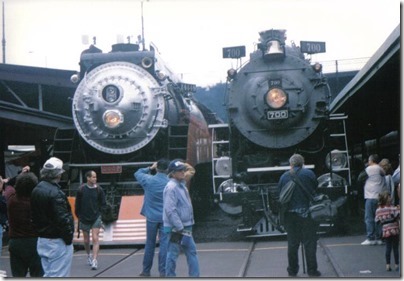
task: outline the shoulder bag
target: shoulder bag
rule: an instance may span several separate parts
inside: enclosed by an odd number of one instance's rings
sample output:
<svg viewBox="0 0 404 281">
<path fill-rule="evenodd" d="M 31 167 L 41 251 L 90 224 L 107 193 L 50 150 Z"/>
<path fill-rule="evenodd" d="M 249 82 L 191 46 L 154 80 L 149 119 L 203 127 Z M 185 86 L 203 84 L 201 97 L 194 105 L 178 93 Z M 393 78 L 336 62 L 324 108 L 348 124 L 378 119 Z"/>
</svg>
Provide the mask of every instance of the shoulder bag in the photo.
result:
<svg viewBox="0 0 404 281">
<path fill-rule="evenodd" d="M 283 187 L 280 192 L 279 196 L 279 200 L 278 200 L 280 204 L 284 205 L 290 202 L 291 199 L 295 189 L 295 187 L 297 184 L 295 180 L 296 177 L 295 176 L 293 172 L 291 170 L 290 175 L 291 173 L 291 178 Z"/>
<path fill-rule="evenodd" d="M 313 196 L 310 192 L 306 190 L 300 180 L 296 177 L 297 182 L 303 190 L 306 196 L 310 200 L 309 214 L 311 218 L 315 221 L 319 222 L 321 221 L 332 220 L 336 218 L 338 213 L 337 205 L 332 202 L 327 195 L 323 194 L 317 194 Z"/>
</svg>

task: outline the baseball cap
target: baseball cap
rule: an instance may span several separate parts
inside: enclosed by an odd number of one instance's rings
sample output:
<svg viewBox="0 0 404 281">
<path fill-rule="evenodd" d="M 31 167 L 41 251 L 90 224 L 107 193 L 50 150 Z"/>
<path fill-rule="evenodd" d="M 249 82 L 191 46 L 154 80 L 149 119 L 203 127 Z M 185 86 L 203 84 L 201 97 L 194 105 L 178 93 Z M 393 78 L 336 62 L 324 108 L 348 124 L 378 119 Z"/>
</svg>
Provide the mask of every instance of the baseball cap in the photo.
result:
<svg viewBox="0 0 404 281">
<path fill-rule="evenodd" d="M 61 174 L 66 171 L 63 168 L 63 163 L 61 159 L 54 157 L 52 157 L 46 161 L 43 167 L 44 169 L 51 170 L 59 170 L 58 174 Z"/>
<path fill-rule="evenodd" d="M 174 160 L 172 161 L 171 161 L 168 167 L 168 172 L 169 174 L 173 172 L 178 171 L 186 170 L 186 167 L 184 163 L 179 160 Z"/>
</svg>

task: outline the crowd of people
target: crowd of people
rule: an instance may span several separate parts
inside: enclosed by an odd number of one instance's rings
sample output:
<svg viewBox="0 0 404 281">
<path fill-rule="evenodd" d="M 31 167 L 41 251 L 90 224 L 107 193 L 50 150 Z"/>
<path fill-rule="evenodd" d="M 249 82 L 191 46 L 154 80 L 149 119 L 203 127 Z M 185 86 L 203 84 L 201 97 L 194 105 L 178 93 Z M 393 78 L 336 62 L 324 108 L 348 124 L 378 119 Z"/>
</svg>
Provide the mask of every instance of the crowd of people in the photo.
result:
<svg viewBox="0 0 404 281">
<path fill-rule="evenodd" d="M 4 225 L 8 227 L 11 272 L 13 277 L 63 277 L 70 277 L 73 252 L 74 219 L 71 206 L 59 183 L 64 172 L 63 163 L 60 159 L 52 157 L 45 162 L 40 172 L 40 179 L 30 171 L 29 166 L 24 167 L 19 175 L 11 179 L 0 179 L 0 244 Z M 189 277 L 200 277 L 200 270 L 196 245 L 192 233 L 194 218 L 192 204 L 188 188 L 190 180 L 195 173 L 195 169 L 180 159 L 171 160 L 161 158 L 149 167 L 138 169 L 133 175 L 144 190 L 144 198 L 141 213 L 146 219 L 146 241 L 143 260 L 143 268 L 139 276 L 150 277 L 158 238 L 159 243 L 158 266 L 160 277 L 175 277 L 177 260 L 181 251 L 186 255 Z M 358 178 L 364 185 L 366 239 L 361 245 L 386 245 L 385 254 L 386 270 L 399 270 L 400 212 L 400 165 L 393 171 L 389 159 L 379 160 L 377 155 L 370 155 L 365 169 Z M 294 154 L 289 159 L 290 169 L 281 176 L 278 185 L 279 191 L 294 177 L 298 178 L 300 187 L 296 188 L 287 206 L 283 211 L 284 226 L 287 232 L 287 249 L 288 265 L 286 269 L 290 277 L 296 277 L 299 271 L 298 251 L 300 246 L 304 248 L 307 262 L 307 272 L 310 277 L 318 277 L 322 275 L 318 268 L 316 253 L 317 245 L 317 223 L 311 219 L 308 213 L 310 202 L 303 189 L 314 195 L 318 185 L 317 178 L 313 171 L 304 167 L 304 157 L 299 154 Z M 98 268 L 97 258 L 99 254 L 99 233 L 102 226 L 101 214 L 106 205 L 105 193 L 97 184 L 97 173 L 91 169 L 85 175 L 87 181 L 79 188 L 75 202 L 75 214 L 79 220 L 78 226 L 83 235 L 84 248 L 87 255 L 87 262 L 94 271 Z M 394 268 L 391 264 L 391 251 L 394 257 Z M 4 277 L 6 272 L 0 272 Z"/>
<path fill-rule="evenodd" d="M 74 227 L 73 212 L 67 197 L 60 187 L 59 183 L 64 172 L 62 160 L 52 157 L 45 162 L 40 172 L 40 180 L 31 172 L 29 166 L 24 167 L 19 175 L 11 179 L 4 179 L 0 177 L 0 224 L 9 226 L 9 241 L 10 263 L 11 272 L 13 277 L 70 277 L 73 254 L 73 241 Z M 149 167 L 139 169 L 134 175 L 144 189 L 144 200 L 141 212 L 147 219 L 147 234 L 143 270 L 139 276 L 149 277 L 158 236 L 160 245 L 159 264 L 160 277 L 175 276 L 176 262 L 181 249 L 186 253 L 189 263 L 189 274 L 193 277 L 199 276 L 199 265 L 195 242 L 192 237 L 192 226 L 194 222 L 192 205 L 187 186 L 195 171 L 192 166 L 179 159 L 173 160 L 161 159 Z M 99 234 L 102 223 L 101 214 L 106 205 L 105 193 L 102 188 L 97 185 L 97 175 L 95 171 L 91 170 L 85 173 L 86 181 L 78 190 L 74 206 L 75 214 L 78 219 L 78 233 L 83 233 L 84 248 L 87 254 L 87 262 L 94 271 L 98 268 L 99 242 Z M 0 227 L 0 243 L 2 240 L 3 227 Z M 6 272 L 2 271 L 0 276 L 6 276 Z"/>
<path fill-rule="evenodd" d="M 367 166 L 364 172 L 360 174 L 359 181 L 364 182 L 365 212 L 366 233 L 367 237 L 361 244 L 366 246 L 371 245 L 386 245 L 385 258 L 387 271 L 391 271 L 391 251 L 393 251 L 395 262 L 394 270 L 399 270 L 399 257 L 400 217 L 400 164 L 393 173 L 389 159 L 385 158 L 379 161 L 379 157 L 376 153 L 369 156 Z"/>
</svg>

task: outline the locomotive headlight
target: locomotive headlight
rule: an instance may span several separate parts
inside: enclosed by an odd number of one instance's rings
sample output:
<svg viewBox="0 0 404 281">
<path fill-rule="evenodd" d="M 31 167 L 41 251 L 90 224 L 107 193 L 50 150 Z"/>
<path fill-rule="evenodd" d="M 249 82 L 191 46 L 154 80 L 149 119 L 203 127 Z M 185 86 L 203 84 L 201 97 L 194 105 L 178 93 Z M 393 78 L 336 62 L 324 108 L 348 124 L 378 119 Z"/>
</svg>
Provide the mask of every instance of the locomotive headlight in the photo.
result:
<svg viewBox="0 0 404 281">
<path fill-rule="evenodd" d="M 287 95 L 286 94 L 282 89 L 278 88 L 271 88 L 266 95 L 265 100 L 268 105 L 272 108 L 274 109 L 278 109 L 282 107 L 286 104 L 287 99 Z"/>
<path fill-rule="evenodd" d="M 237 75 L 237 71 L 234 69 L 232 68 L 228 70 L 227 73 L 227 77 L 229 81 L 233 80 L 236 76 Z"/>
<path fill-rule="evenodd" d="M 117 101 L 118 100 L 120 96 L 120 92 L 118 88 L 114 85 L 107 85 L 102 91 L 102 95 L 104 100 L 109 103 L 113 103 Z"/>
<path fill-rule="evenodd" d="M 167 77 L 165 73 L 161 71 L 156 71 L 156 75 L 158 78 L 158 79 L 162 81 L 166 79 Z"/>
<path fill-rule="evenodd" d="M 348 161 L 347 156 L 344 152 L 337 150 L 332 150 L 331 152 L 327 154 L 326 159 L 326 163 L 325 163 L 328 169 L 332 169 L 334 171 L 338 171 L 346 167 Z"/>
<path fill-rule="evenodd" d="M 115 128 L 119 126 L 124 120 L 123 116 L 121 112 L 117 110 L 107 110 L 103 115 L 103 121 L 106 127 L 111 128 Z"/>
<path fill-rule="evenodd" d="M 312 67 L 315 72 L 318 73 L 322 71 L 322 64 L 321 64 L 317 62 L 312 66 Z"/>
</svg>

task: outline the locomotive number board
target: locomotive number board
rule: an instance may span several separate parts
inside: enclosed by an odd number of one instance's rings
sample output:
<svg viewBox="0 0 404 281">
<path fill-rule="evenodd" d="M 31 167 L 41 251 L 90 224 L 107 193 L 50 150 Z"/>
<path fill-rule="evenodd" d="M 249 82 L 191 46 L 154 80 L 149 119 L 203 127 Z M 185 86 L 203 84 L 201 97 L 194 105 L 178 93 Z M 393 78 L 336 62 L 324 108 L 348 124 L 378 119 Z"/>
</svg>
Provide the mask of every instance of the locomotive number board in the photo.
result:
<svg viewBox="0 0 404 281">
<path fill-rule="evenodd" d="M 231 47 L 223 48 L 223 58 L 238 58 L 245 57 L 246 53 L 246 50 L 245 46 L 237 46 L 235 47 Z"/>
<path fill-rule="evenodd" d="M 325 42 L 307 41 L 300 41 L 300 46 L 302 54 L 303 53 L 313 54 L 318 53 L 322 53 L 326 52 L 326 46 Z"/>
<path fill-rule="evenodd" d="M 288 111 L 286 110 L 279 110 L 275 111 L 268 111 L 267 114 L 267 118 L 270 120 L 283 119 L 287 119 L 288 117 Z"/>
</svg>

